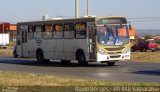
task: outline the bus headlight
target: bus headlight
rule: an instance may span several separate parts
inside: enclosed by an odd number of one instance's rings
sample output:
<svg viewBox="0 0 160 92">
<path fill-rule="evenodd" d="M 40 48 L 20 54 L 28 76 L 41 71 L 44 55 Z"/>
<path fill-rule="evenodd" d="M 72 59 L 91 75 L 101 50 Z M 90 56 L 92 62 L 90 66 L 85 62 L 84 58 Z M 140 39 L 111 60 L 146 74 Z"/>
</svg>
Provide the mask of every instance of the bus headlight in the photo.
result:
<svg viewBox="0 0 160 92">
<path fill-rule="evenodd" d="M 130 50 L 131 49 L 127 48 L 123 51 L 123 54 L 125 54 L 129 52 Z"/>
<path fill-rule="evenodd" d="M 103 55 L 104 55 L 108 54 L 102 49 L 98 49 L 98 52 Z"/>
</svg>

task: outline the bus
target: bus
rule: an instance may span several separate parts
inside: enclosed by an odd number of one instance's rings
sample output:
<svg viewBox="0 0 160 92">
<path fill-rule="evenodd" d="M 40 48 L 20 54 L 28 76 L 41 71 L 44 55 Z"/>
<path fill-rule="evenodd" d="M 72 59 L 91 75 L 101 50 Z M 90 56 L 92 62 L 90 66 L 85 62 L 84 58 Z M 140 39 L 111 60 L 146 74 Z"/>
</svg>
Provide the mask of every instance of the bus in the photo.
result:
<svg viewBox="0 0 160 92">
<path fill-rule="evenodd" d="M 13 52 L 14 57 L 31 58 L 36 58 L 38 62 L 42 63 L 46 63 L 50 61 L 51 60 L 61 60 L 61 62 L 66 63 L 70 63 L 72 59 L 73 60 L 77 60 L 80 65 L 87 65 L 89 61 L 90 62 L 95 62 L 106 63 L 109 65 L 114 65 L 117 61 L 122 60 L 126 60 L 130 59 L 130 51 L 129 24 L 126 19 L 125 17 L 110 16 L 107 16 L 103 17 L 86 17 L 71 19 L 67 19 L 49 20 L 43 21 L 23 22 L 17 23 L 17 35 L 16 44 L 15 48 Z"/>
</svg>

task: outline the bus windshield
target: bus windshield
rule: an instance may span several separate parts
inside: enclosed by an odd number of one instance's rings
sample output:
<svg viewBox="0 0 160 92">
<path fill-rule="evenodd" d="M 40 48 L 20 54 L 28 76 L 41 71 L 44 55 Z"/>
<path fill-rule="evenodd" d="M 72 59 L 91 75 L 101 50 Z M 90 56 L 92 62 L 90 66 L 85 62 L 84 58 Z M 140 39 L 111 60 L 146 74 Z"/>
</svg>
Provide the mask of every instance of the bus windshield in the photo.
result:
<svg viewBox="0 0 160 92">
<path fill-rule="evenodd" d="M 107 45 L 111 46 L 116 45 L 124 45 L 129 43 L 129 37 L 128 26 L 126 25 L 104 25 L 102 26 L 97 26 L 97 39 L 99 44 L 103 45 Z"/>
</svg>

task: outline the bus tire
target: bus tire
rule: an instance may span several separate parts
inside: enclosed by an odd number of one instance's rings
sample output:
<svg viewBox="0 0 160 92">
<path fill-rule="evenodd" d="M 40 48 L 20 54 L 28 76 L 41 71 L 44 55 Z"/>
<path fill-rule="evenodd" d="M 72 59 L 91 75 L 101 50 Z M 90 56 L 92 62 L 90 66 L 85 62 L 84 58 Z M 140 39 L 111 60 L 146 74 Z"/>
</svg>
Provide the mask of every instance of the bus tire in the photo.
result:
<svg viewBox="0 0 160 92">
<path fill-rule="evenodd" d="M 17 51 L 13 51 L 13 56 L 14 58 L 18 58 L 18 56 L 16 52 Z"/>
<path fill-rule="evenodd" d="M 109 61 L 107 62 L 108 66 L 114 66 L 115 64 L 115 62 L 113 61 Z"/>
<path fill-rule="evenodd" d="M 37 50 L 36 55 L 37 61 L 40 63 L 49 63 L 51 61 L 48 59 L 44 59 L 44 56 L 42 50 Z"/>
<path fill-rule="evenodd" d="M 76 57 L 78 61 L 79 65 L 85 66 L 89 64 L 88 63 L 86 60 L 85 55 L 83 51 L 79 50 L 78 52 L 77 50 Z"/>
</svg>

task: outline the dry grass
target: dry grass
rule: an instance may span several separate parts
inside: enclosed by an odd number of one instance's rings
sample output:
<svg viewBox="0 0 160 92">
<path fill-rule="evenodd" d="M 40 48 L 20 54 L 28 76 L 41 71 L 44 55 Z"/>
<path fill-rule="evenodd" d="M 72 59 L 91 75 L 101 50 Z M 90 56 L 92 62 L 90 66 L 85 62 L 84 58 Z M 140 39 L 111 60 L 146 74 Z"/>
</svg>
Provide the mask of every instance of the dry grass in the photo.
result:
<svg viewBox="0 0 160 92">
<path fill-rule="evenodd" d="M 13 47 L 9 47 L 9 45 L 6 49 L 0 48 L 0 54 L 1 58 L 3 56 L 7 57 L 5 56 L 9 57 L 8 56 L 10 57 L 11 55 L 12 57 Z"/>
<path fill-rule="evenodd" d="M 129 61 L 142 62 L 155 62 L 160 63 L 160 52 L 135 52 L 131 53 L 131 60 Z"/>
<path fill-rule="evenodd" d="M 27 73 L 23 73 L 7 72 L 0 72 L 0 86 L 160 86 L 160 83 L 140 83 L 124 82 L 105 81 L 101 80 L 89 80 L 73 78 L 63 77 L 55 76 L 39 75 L 31 74 Z"/>
<path fill-rule="evenodd" d="M 16 44 L 16 42 L 12 41 L 10 41 L 9 45 L 10 47 L 14 47 Z"/>
</svg>

